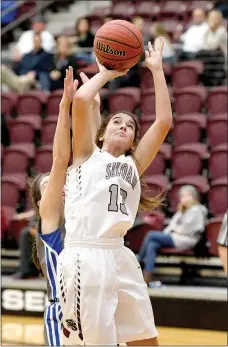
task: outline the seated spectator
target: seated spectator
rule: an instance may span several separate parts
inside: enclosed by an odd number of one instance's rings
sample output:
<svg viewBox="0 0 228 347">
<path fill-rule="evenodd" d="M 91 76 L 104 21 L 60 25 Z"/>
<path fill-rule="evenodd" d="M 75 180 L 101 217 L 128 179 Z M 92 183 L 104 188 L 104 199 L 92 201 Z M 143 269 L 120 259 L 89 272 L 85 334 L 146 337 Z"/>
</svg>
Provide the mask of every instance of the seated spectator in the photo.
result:
<svg viewBox="0 0 228 347">
<path fill-rule="evenodd" d="M 36 79 L 39 83 L 42 90 L 50 91 L 50 82 L 49 73 L 52 66 L 52 55 L 44 50 L 42 47 L 41 36 L 40 34 L 34 34 L 33 40 L 34 44 L 34 49 L 29 53 L 25 54 L 18 66 L 18 74 L 21 75 L 25 75 L 30 72 L 32 71 L 36 73 Z"/>
<path fill-rule="evenodd" d="M 15 62 L 19 62 L 23 56 L 23 55 L 28 53 L 32 51 L 34 48 L 34 34 L 40 34 L 42 42 L 42 46 L 43 48 L 46 52 L 50 52 L 54 49 L 55 45 L 55 41 L 54 37 L 49 31 L 45 30 L 45 22 L 44 17 L 39 15 L 39 16 L 34 17 L 32 21 L 32 29 L 24 32 L 20 37 L 18 43 L 17 43 L 12 57 Z"/>
<path fill-rule="evenodd" d="M 88 17 L 82 17 L 77 20 L 75 27 L 75 35 L 71 37 L 71 41 L 76 47 L 77 52 L 80 56 L 80 58 L 82 58 L 86 60 L 90 63 L 94 62 L 93 54 L 92 53 L 94 38 L 94 36 L 91 30 L 91 23 Z"/>
<path fill-rule="evenodd" d="M 209 27 L 205 34 L 204 38 L 204 42 L 203 49 L 196 54 L 196 58 L 202 60 L 204 63 L 204 70 L 203 74 L 202 79 L 203 84 L 207 86 L 214 86 L 221 85 L 225 79 L 226 75 L 227 63 L 227 33 L 226 29 L 223 24 L 223 18 L 221 12 L 215 10 L 211 10 L 208 15 L 208 23 Z"/>
<path fill-rule="evenodd" d="M 39 273 L 34 264 L 32 258 L 32 251 L 34 238 L 36 234 L 37 218 L 34 214 L 30 221 L 28 226 L 21 230 L 20 235 L 19 243 L 20 255 L 20 268 L 19 272 L 16 273 L 12 276 L 17 279 L 27 279 L 33 277 L 38 277 Z M 27 218 L 24 214 L 23 218 Z"/>
<path fill-rule="evenodd" d="M 141 32 L 143 36 L 144 41 L 144 45 L 148 45 L 147 44 L 149 40 L 150 39 L 148 34 L 145 31 L 145 23 L 144 19 L 140 16 L 134 16 L 131 21 Z"/>
<path fill-rule="evenodd" d="M 29 90 L 34 86 L 35 82 L 35 78 L 36 74 L 32 71 L 31 71 L 24 75 L 20 76 L 16 75 L 15 72 L 5 65 L 1 65 L 1 70 L 2 84 L 7 86 L 8 90 L 7 91 L 25 92 Z"/>
<path fill-rule="evenodd" d="M 197 190 L 193 186 L 187 185 L 181 188 L 179 192 L 180 201 L 177 212 L 175 213 L 170 222 L 163 232 L 159 231 L 152 231 L 147 234 L 140 249 L 140 261 L 144 263 L 144 277 L 145 281 L 149 286 L 153 286 L 152 277 L 153 279 L 153 273 L 155 266 L 157 252 L 162 248 L 176 248 L 179 250 L 193 249 L 201 238 L 201 235 L 205 228 L 207 211 L 205 207 L 199 203 Z"/>
<path fill-rule="evenodd" d="M 55 54 L 53 54 L 52 58 L 52 62 L 53 66 L 52 66 L 50 74 L 51 84 L 51 91 L 53 91 L 59 89 L 63 89 L 64 85 L 64 79 L 66 74 L 65 70 L 70 66 L 75 67 L 76 59 L 74 55 L 72 53 L 72 46 L 69 38 L 65 36 L 59 36 L 57 40 L 57 50 Z"/>
<path fill-rule="evenodd" d="M 219 233 L 217 242 L 218 244 L 218 248 L 219 256 L 222 262 L 225 273 L 228 274 L 228 260 L 227 255 L 228 243 L 227 224 L 227 219 L 228 211 L 227 211 L 224 216 L 224 217 L 221 228 Z"/>
<path fill-rule="evenodd" d="M 206 32 L 208 28 L 208 24 L 205 19 L 206 19 L 206 15 L 204 10 L 199 8 L 195 8 L 192 14 L 192 20 L 193 24 L 181 35 L 180 40 L 183 44 L 182 46 L 182 50 L 180 54 L 180 60 L 184 60 L 195 59 L 195 54 L 202 49 L 203 49 L 204 43 L 204 37 Z"/>
<path fill-rule="evenodd" d="M 209 12 L 208 17 L 208 23 L 209 27 L 207 31 L 206 32 L 204 39 L 204 46 L 203 48 L 210 51 L 213 50 L 221 50 L 226 58 L 227 58 L 227 31 L 224 25 L 224 20 L 221 12 L 217 10 L 213 10 Z"/>
<path fill-rule="evenodd" d="M 172 65 L 174 65 L 176 62 L 177 61 L 175 52 L 172 46 L 171 39 L 168 34 L 168 33 L 163 25 L 159 23 L 157 23 L 151 26 L 151 28 L 152 39 L 151 40 L 152 42 L 158 37 L 162 36 L 164 39 L 164 44 L 163 53 L 162 58 L 163 56 L 163 62 Z"/>
<path fill-rule="evenodd" d="M 15 5 L 16 5 L 16 1 L 14 0 L 3 0 L 5 1 L 1 1 L 1 27 L 2 29 L 15 20 L 17 16 L 17 11 L 18 11 Z M 2 35 L 1 40 L 2 40 L 2 44 L 7 44 L 13 41 L 14 39 L 13 31 L 11 30 L 9 30 L 6 34 Z M 7 12 L 5 15 L 4 12 L 7 11 Z"/>
</svg>

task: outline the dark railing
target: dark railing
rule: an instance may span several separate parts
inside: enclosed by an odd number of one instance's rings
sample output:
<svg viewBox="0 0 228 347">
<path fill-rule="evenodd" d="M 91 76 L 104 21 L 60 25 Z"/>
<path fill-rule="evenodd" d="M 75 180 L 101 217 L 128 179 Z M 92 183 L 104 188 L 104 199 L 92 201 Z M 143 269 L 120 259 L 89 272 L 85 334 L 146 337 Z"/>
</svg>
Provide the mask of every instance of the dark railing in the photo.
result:
<svg viewBox="0 0 228 347">
<path fill-rule="evenodd" d="M 35 15 L 39 13 L 51 5 L 56 0 L 46 0 L 44 1 L 37 1 L 36 3 L 36 7 L 30 10 L 29 12 L 25 13 L 15 20 L 4 27 L 1 31 L 1 36 L 2 36 L 11 30 L 15 28 L 20 24 Z M 3 11 L 2 15 L 3 15 L 12 11 L 12 6 L 8 12 L 4 13 Z M 22 6 L 25 1 L 21 1 L 21 2 L 20 6 L 15 7 L 17 8 L 21 6 Z"/>
</svg>

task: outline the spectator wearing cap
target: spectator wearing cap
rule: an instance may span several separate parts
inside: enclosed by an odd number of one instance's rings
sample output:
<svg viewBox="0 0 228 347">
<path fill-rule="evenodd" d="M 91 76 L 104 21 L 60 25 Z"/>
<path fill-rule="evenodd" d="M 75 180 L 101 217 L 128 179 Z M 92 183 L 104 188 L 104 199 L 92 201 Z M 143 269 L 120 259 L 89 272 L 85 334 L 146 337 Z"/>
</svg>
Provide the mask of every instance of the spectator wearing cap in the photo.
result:
<svg viewBox="0 0 228 347">
<path fill-rule="evenodd" d="M 33 18 L 32 22 L 32 26 L 31 30 L 26 31 L 21 35 L 17 44 L 16 45 L 15 50 L 13 56 L 13 60 L 16 61 L 20 61 L 23 56 L 23 55 L 28 53 L 34 49 L 34 39 L 33 41 L 34 34 L 40 34 L 43 49 L 48 52 L 50 52 L 54 49 L 56 44 L 55 41 L 54 36 L 49 31 L 45 30 L 45 21 L 44 17 L 40 15 Z"/>
<path fill-rule="evenodd" d="M 198 193 L 194 186 L 186 185 L 179 190 L 179 203 L 178 210 L 174 215 L 168 225 L 163 231 L 150 231 L 145 237 L 140 250 L 140 260 L 144 265 L 144 279 L 149 286 L 153 286 L 152 279 L 156 261 L 157 252 L 162 248 L 176 248 L 179 250 L 193 249 L 200 240 L 205 228 L 206 221 L 207 209 L 199 203 Z"/>
</svg>

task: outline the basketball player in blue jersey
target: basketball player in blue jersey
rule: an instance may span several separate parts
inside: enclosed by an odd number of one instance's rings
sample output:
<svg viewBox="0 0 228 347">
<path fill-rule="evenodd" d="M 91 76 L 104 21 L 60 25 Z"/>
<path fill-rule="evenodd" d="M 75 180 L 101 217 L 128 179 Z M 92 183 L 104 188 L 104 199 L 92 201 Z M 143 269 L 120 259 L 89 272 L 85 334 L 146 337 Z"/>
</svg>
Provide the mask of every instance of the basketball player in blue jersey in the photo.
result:
<svg viewBox="0 0 228 347">
<path fill-rule="evenodd" d="M 64 199 L 63 195 L 66 172 L 70 157 L 71 148 L 70 139 L 69 111 L 72 100 L 79 81 L 73 81 L 73 70 L 70 66 L 66 73 L 66 77 L 64 83 L 64 91 L 60 106 L 60 110 L 54 139 L 53 152 L 53 161 L 52 168 L 50 173 L 38 175 L 30 181 L 30 191 L 35 209 L 39 218 L 38 223 L 35 246 L 33 250 L 33 258 L 36 265 L 40 272 L 47 280 L 47 294 L 50 303 L 46 309 L 44 314 L 45 330 L 45 343 L 51 346 L 60 346 L 60 340 L 61 323 L 62 315 L 56 288 L 56 275 L 57 259 L 59 254 L 63 248 L 63 240 L 65 235 L 64 220 Z M 98 93 L 92 102 L 94 137 L 97 129 L 100 124 L 100 99 Z M 84 84 L 88 81 L 87 76 L 81 72 L 81 78 Z"/>
<path fill-rule="evenodd" d="M 91 122 L 92 114 L 90 105 L 94 97 L 107 82 L 127 73 L 109 70 L 99 64 L 99 72 L 78 90 L 73 98 L 72 119 L 74 161 L 67 173 L 65 203 L 64 211 L 66 233 L 63 250 L 59 256 L 57 273 L 59 296 L 63 317 L 63 325 L 61 345 L 116 345 L 125 342 L 129 345 L 158 345 L 157 334 L 151 304 L 140 266 L 134 254 L 124 246 L 123 238 L 134 222 L 138 208 L 150 209 L 159 205 L 161 201 L 160 197 L 149 198 L 141 193 L 140 178 L 155 157 L 172 124 L 172 113 L 169 95 L 162 66 L 163 38 L 157 38 L 153 47 L 149 42 L 145 63 L 151 71 L 154 82 L 156 98 L 156 119 L 137 145 L 138 124 L 134 116 L 127 112 L 118 112 L 105 119 L 98 130 L 95 143 L 92 134 Z"/>
</svg>

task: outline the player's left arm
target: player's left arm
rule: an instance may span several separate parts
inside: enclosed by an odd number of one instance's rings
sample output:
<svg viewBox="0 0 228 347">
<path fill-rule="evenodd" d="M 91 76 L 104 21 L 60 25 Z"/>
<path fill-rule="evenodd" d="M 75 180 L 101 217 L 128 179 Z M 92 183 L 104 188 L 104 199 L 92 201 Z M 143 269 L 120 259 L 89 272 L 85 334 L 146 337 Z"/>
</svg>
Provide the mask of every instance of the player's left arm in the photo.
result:
<svg viewBox="0 0 228 347">
<path fill-rule="evenodd" d="M 139 143 L 135 152 L 135 156 L 137 167 L 138 165 L 139 174 L 142 175 L 149 166 L 158 152 L 159 149 L 166 137 L 172 124 L 172 112 L 170 99 L 168 90 L 162 66 L 162 54 L 164 43 L 164 38 L 156 38 L 154 46 L 154 50 L 150 42 L 148 44 L 148 51 L 145 51 L 146 56 L 146 60 L 145 60 L 147 67 L 151 70 L 154 81 L 156 102 L 156 119 L 142 138 Z"/>
</svg>

